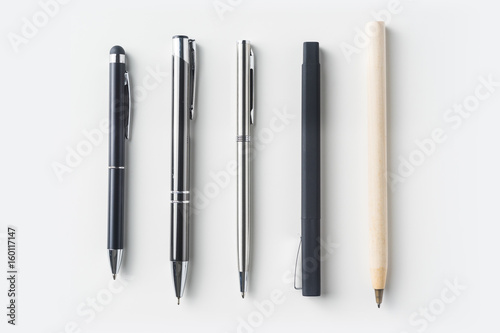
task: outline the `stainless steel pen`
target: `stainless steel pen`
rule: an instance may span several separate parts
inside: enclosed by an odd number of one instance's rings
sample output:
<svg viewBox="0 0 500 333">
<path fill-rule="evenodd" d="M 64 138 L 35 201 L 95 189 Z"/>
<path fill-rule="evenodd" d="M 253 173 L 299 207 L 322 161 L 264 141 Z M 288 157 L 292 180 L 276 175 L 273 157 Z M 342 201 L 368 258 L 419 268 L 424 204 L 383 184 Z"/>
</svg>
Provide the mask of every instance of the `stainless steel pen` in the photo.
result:
<svg viewBox="0 0 500 333">
<path fill-rule="evenodd" d="M 190 182 L 190 122 L 193 118 L 194 114 L 195 89 L 196 85 L 196 42 L 186 36 L 177 35 L 172 38 L 172 65 L 173 69 L 172 82 L 172 143 L 171 174 L 171 255 L 172 269 L 175 292 L 179 304 L 184 291 L 187 277 L 189 254 Z"/>
<path fill-rule="evenodd" d="M 248 279 L 250 248 L 251 197 L 251 166 L 250 162 L 251 136 L 251 132 L 250 128 L 254 121 L 254 57 L 250 42 L 247 40 L 243 40 L 237 42 L 237 235 L 238 257 L 238 265 L 240 285 L 240 291 L 243 299 L 248 288 Z"/>
</svg>

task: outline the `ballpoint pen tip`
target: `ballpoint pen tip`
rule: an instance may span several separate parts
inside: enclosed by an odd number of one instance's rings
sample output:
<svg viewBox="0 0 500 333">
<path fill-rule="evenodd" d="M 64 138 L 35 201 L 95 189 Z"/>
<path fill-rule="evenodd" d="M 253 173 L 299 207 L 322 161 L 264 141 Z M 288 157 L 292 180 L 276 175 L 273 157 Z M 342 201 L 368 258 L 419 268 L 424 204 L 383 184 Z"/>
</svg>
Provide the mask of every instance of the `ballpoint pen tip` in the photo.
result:
<svg viewBox="0 0 500 333">
<path fill-rule="evenodd" d="M 178 297 L 178 305 L 180 305 L 180 297 Z"/>
<path fill-rule="evenodd" d="M 116 274 L 113 274 L 113 280 L 116 280 Z"/>
<path fill-rule="evenodd" d="M 244 291 L 243 293 L 242 291 L 242 299 L 244 299 L 245 295 Z"/>
<path fill-rule="evenodd" d="M 379 309 L 382 302 L 384 289 L 375 289 L 375 297 L 376 303 Z"/>
</svg>

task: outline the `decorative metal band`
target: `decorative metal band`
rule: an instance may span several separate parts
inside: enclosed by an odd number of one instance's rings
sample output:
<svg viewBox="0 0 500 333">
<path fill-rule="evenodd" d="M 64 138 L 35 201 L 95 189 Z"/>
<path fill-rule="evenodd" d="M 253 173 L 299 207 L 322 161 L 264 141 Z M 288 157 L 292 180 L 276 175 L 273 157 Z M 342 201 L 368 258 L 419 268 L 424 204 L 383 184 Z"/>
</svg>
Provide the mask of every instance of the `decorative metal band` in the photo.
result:
<svg viewBox="0 0 500 333">
<path fill-rule="evenodd" d="M 174 203 L 189 203 L 190 199 L 190 195 L 189 191 L 171 191 L 171 202 Z"/>
<path fill-rule="evenodd" d="M 251 141 L 251 137 L 248 135 L 243 135 L 241 136 L 237 136 L 237 142 L 249 142 Z"/>
<path fill-rule="evenodd" d="M 189 200 L 187 201 L 181 201 L 175 200 L 171 200 L 171 203 L 178 204 L 182 204 L 191 202 Z"/>
<path fill-rule="evenodd" d="M 111 63 L 125 63 L 125 54 L 110 54 L 109 61 Z"/>
<path fill-rule="evenodd" d="M 125 169 L 125 167 L 123 166 L 110 166 L 107 168 L 112 169 Z"/>
</svg>

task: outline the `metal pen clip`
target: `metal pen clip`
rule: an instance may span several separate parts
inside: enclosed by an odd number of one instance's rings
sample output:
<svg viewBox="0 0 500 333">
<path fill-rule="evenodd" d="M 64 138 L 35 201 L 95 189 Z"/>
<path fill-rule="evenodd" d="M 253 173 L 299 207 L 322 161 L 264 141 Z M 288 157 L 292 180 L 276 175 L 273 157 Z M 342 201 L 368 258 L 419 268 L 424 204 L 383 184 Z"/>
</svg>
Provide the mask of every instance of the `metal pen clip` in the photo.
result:
<svg viewBox="0 0 500 333">
<path fill-rule="evenodd" d="M 254 116 L 255 96 L 255 80 L 254 78 L 255 74 L 254 68 L 255 70 L 254 63 L 254 56 L 253 51 L 254 50 L 250 49 L 249 63 L 250 75 L 250 124 L 254 125 Z"/>
<path fill-rule="evenodd" d="M 190 120 L 194 119 L 195 107 L 196 92 L 197 76 L 197 56 L 196 43 L 194 39 L 188 39 L 190 53 L 189 57 L 190 61 L 190 75 L 191 81 L 190 79 L 191 84 L 190 89 Z"/>
<path fill-rule="evenodd" d="M 125 85 L 127 86 L 128 104 L 128 114 L 127 118 L 126 127 L 125 138 L 130 141 L 130 130 L 131 118 L 132 100 L 131 87 L 129 73 L 125 71 L 124 77 L 125 75 Z"/>
<path fill-rule="evenodd" d="M 297 284 L 297 281 L 302 280 L 302 275 L 299 279 L 298 277 L 298 273 L 299 259 L 301 256 L 301 248 L 302 240 L 300 236 L 299 246 L 298 247 L 297 255 L 295 263 L 294 282 L 294 289 L 297 290 L 301 290 L 302 288 L 302 286 L 299 287 Z"/>
</svg>

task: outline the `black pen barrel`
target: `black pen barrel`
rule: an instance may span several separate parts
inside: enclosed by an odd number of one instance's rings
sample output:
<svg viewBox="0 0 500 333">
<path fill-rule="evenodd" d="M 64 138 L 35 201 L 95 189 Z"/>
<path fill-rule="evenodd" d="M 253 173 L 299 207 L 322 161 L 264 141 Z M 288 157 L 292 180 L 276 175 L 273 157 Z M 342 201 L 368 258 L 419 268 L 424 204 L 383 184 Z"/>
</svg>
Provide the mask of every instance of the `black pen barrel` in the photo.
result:
<svg viewBox="0 0 500 333">
<path fill-rule="evenodd" d="M 109 154 L 108 213 L 108 249 L 123 249 L 124 229 L 125 201 L 125 152 L 126 130 L 128 124 L 129 108 L 129 104 L 128 88 L 126 84 L 126 76 L 125 53 L 121 47 L 115 45 L 110 52 L 110 62 L 109 67 L 110 71 L 109 130 Z"/>
<path fill-rule="evenodd" d="M 302 296 L 321 296 L 321 269 L 320 227 L 321 205 L 320 184 L 321 180 L 320 153 L 321 149 L 320 142 L 320 79 L 319 42 L 305 42 L 303 48 L 304 52 L 302 70 L 302 178 L 302 194 L 301 209 L 302 221 L 301 225 L 302 241 Z"/>
<path fill-rule="evenodd" d="M 125 75 L 126 71 L 124 63 L 110 63 L 110 105 L 109 128 L 109 167 L 125 167 L 125 136 L 128 114 L 128 105 L 127 88 L 125 84 Z"/>
</svg>

